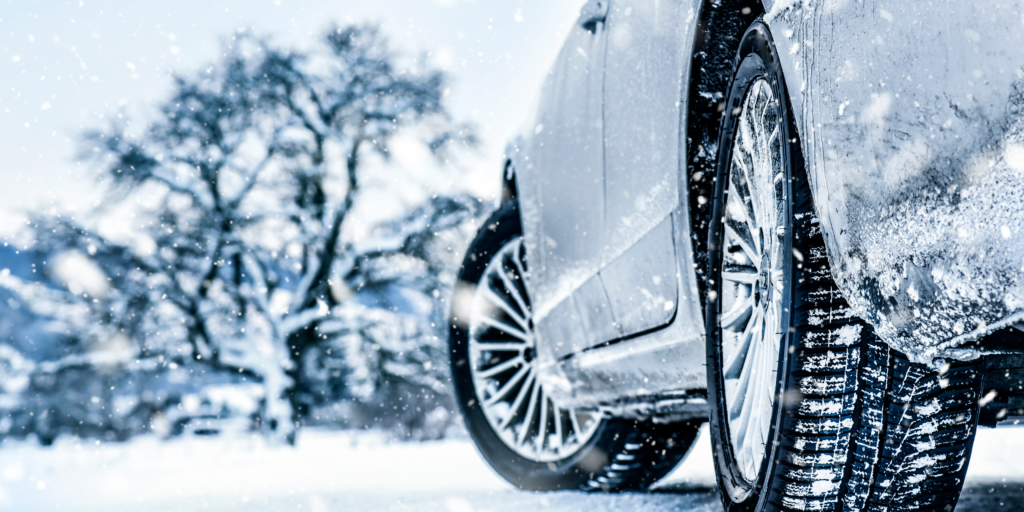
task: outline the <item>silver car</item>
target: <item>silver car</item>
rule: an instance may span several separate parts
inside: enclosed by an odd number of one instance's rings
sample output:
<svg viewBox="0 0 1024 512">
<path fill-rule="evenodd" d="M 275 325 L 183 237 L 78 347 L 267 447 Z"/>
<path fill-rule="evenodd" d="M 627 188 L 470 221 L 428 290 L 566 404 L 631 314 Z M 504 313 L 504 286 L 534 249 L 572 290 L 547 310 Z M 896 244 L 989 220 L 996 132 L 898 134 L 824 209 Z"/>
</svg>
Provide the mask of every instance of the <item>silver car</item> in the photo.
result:
<svg viewBox="0 0 1024 512">
<path fill-rule="evenodd" d="M 523 489 L 642 489 L 668 473 L 688 452 L 702 423 L 707 421 L 725 510 L 951 510 L 959 497 L 977 427 L 1016 424 L 1024 414 L 1024 338 L 1018 329 L 1024 313 L 1024 4 L 1018 0 L 915 2 L 906 0 L 589 0 L 547 78 L 532 116 L 508 146 L 502 202 L 468 249 L 452 305 L 450 351 L 456 394 L 469 432 L 486 461 L 504 478 Z"/>
</svg>

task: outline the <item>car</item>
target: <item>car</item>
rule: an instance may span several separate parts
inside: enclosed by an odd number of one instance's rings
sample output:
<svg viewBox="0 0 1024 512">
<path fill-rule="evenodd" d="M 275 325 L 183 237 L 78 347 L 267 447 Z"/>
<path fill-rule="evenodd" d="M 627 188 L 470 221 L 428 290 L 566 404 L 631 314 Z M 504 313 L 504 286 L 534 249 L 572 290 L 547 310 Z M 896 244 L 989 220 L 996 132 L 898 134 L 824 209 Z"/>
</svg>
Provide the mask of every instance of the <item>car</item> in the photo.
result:
<svg viewBox="0 0 1024 512">
<path fill-rule="evenodd" d="M 725 510 L 952 510 L 962 488 L 977 427 L 1016 424 L 1024 413 L 1024 332 L 1024 97 L 1024 5 L 1013 1 L 966 2 L 766 0 L 589 0 L 544 82 L 534 111 L 507 147 L 500 204 L 471 243 L 459 273 L 451 308 L 449 349 L 454 387 L 465 425 L 481 455 L 498 474 L 521 489 L 643 490 L 684 459 L 705 422 Z"/>
</svg>

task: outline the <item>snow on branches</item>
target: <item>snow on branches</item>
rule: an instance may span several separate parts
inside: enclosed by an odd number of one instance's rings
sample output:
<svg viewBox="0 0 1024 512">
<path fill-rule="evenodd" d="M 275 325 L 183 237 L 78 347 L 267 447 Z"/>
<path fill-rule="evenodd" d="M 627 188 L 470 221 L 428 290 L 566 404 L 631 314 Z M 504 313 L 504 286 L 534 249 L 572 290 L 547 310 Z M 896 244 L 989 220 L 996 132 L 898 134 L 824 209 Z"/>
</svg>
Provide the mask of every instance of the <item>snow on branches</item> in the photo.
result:
<svg viewBox="0 0 1024 512">
<path fill-rule="evenodd" d="M 109 191 L 108 200 L 86 222 L 45 216 L 34 219 L 37 252 L 85 255 L 108 277 L 107 294 L 85 298 L 69 311 L 90 311 L 103 319 L 93 323 L 128 335 L 143 356 L 155 355 L 252 377 L 265 388 L 259 423 L 269 436 L 291 441 L 308 408 L 317 404 L 311 392 L 324 386 L 310 377 L 336 378 L 330 373 L 304 371 L 302 366 L 340 337 L 358 336 L 384 315 L 402 316 L 392 324 L 407 326 L 383 336 L 404 355 L 429 344 L 429 363 L 410 356 L 426 372 L 420 384 L 443 395 L 436 376 L 440 311 L 454 260 L 446 257 L 463 237 L 445 243 L 445 233 L 461 230 L 479 216 L 479 201 L 466 195 L 425 193 L 431 199 L 399 219 L 371 230 L 369 239 L 347 239 L 369 174 L 394 172 L 392 141 L 399 135 L 413 138 L 444 168 L 454 151 L 477 143 L 472 127 L 453 121 L 445 106 L 446 74 L 394 52 L 377 27 L 348 26 L 329 29 L 309 51 L 278 47 L 268 38 L 242 34 L 225 43 L 223 58 L 200 73 L 176 76 L 172 96 L 160 106 L 158 117 L 141 132 L 121 123 L 84 134 L 82 154 L 99 168 Z M 382 290 L 417 295 L 423 307 L 382 306 L 369 296 Z M 97 226 L 131 212 L 130 235 L 105 236 Z M 356 361 L 344 374 L 348 376 L 367 365 Z M 3 287 L 28 289 L 8 278 Z"/>
</svg>

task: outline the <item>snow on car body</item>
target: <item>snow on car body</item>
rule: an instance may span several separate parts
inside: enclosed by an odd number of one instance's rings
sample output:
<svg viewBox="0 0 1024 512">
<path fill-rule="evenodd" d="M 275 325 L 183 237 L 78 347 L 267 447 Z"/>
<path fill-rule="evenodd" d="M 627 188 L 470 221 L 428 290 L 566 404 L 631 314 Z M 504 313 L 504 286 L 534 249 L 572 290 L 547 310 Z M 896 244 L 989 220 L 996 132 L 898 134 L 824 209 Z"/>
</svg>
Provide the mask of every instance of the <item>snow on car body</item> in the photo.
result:
<svg viewBox="0 0 1024 512">
<path fill-rule="evenodd" d="M 912 510 L 956 503 L 977 425 L 1008 420 L 1020 364 L 1008 355 L 1023 338 L 1007 327 L 1024 319 L 1024 119 L 1024 44 L 1022 2 L 940 2 L 936 5 L 904 1 L 590 0 L 543 84 L 534 110 L 507 148 L 502 203 L 471 246 L 460 277 L 475 294 L 475 310 L 453 310 L 451 343 L 454 380 L 467 425 L 483 455 L 501 475 L 523 488 L 626 488 L 646 486 L 687 453 L 695 422 L 710 419 L 720 485 L 727 510 L 865 509 L 898 505 Z"/>
<path fill-rule="evenodd" d="M 836 276 L 845 295 L 886 341 L 924 363 L 936 357 L 971 358 L 978 352 L 959 348 L 965 343 L 1024 319 L 1024 81 L 1024 23 L 1021 2 L 830 2 L 781 0 L 770 6 L 767 18 L 777 42 L 808 163 L 815 198 Z"/>
</svg>

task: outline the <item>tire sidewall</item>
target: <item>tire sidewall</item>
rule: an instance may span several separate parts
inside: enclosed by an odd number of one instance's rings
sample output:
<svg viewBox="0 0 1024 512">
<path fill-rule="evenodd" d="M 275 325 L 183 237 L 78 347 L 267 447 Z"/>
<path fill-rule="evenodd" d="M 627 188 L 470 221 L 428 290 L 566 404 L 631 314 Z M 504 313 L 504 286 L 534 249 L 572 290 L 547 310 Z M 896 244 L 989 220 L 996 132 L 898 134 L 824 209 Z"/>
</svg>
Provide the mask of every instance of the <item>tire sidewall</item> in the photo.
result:
<svg viewBox="0 0 1024 512">
<path fill-rule="evenodd" d="M 794 152 L 790 148 L 795 139 L 782 73 L 768 29 L 762 22 L 755 22 L 747 31 L 741 41 L 722 121 L 720 134 L 712 219 L 709 231 L 708 252 L 708 297 L 705 322 L 707 337 L 708 392 L 710 408 L 710 429 L 717 476 L 727 511 L 754 509 L 768 494 L 766 490 L 779 455 L 781 427 L 787 405 L 783 402 L 784 390 L 790 388 L 789 370 L 794 349 L 792 331 L 793 280 L 794 276 L 791 260 L 783 302 L 785 332 L 782 337 L 775 393 L 775 405 L 772 412 L 768 445 L 755 482 L 749 482 L 740 474 L 735 459 L 730 436 L 722 372 L 723 358 L 721 343 L 722 336 L 720 324 L 722 284 L 720 277 L 724 235 L 723 222 L 713 220 L 724 218 L 726 189 L 728 182 L 733 142 L 739 117 L 737 109 L 741 110 L 751 83 L 760 78 L 766 78 L 779 102 L 778 106 L 784 143 L 781 145 L 787 191 L 786 196 L 786 232 L 784 254 L 788 256 L 792 251 L 792 219 Z M 783 376 L 788 386 L 783 387 Z"/>
</svg>

